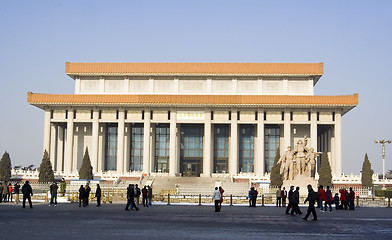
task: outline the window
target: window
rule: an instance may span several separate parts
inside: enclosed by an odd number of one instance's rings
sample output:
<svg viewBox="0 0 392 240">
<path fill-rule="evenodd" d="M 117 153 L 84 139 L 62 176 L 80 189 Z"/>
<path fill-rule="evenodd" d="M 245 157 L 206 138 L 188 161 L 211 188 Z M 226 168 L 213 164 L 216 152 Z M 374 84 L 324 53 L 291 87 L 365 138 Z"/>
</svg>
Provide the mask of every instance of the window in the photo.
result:
<svg viewBox="0 0 392 240">
<path fill-rule="evenodd" d="M 278 150 L 279 152 L 280 140 L 280 126 L 278 125 L 265 125 L 265 138 L 264 136 L 265 142 L 265 166 L 266 172 L 271 172 L 272 167 L 274 163 L 275 157 L 277 153 Z"/>
<path fill-rule="evenodd" d="M 254 145 L 255 129 L 254 125 L 250 125 L 246 124 L 248 125 L 240 125 L 239 148 L 239 164 L 240 172 L 254 172 Z"/>
<path fill-rule="evenodd" d="M 117 154 L 117 136 L 118 128 L 117 123 L 107 123 L 106 126 L 106 131 L 105 152 L 105 170 L 116 170 Z"/>
<path fill-rule="evenodd" d="M 131 126 L 131 143 L 130 164 L 130 171 L 142 171 L 143 169 L 143 160 L 144 140 L 144 129 L 143 124 L 134 124 L 132 125 Z"/>
<path fill-rule="evenodd" d="M 155 130 L 155 152 L 154 171 L 157 172 L 169 172 L 169 167 L 170 145 L 170 125 L 168 124 L 157 124 Z"/>
</svg>

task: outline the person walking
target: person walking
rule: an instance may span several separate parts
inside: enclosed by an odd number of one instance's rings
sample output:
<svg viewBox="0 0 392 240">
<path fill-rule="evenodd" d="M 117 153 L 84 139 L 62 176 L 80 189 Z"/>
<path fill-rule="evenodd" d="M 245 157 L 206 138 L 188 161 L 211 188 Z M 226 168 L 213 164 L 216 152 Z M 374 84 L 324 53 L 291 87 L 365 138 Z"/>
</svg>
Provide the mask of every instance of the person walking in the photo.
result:
<svg viewBox="0 0 392 240">
<path fill-rule="evenodd" d="M 85 200 L 85 205 L 88 206 L 89 202 L 89 200 L 91 189 L 89 185 L 89 183 L 87 183 L 85 187 L 86 194 L 85 197 L 84 202 Z"/>
<path fill-rule="evenodd" d="M 22 201 L 23 205 L 22 205 L 24 209 L 25 207 L 26 198 L 28 200 L 30 208 L 33 208 L 31 200 L 31 196 L 33 196 L 33 192 L 31 187 L 29 183 L 29 181 L 26 181 L 24 185 L 22 186 L 23 202 Z"/>
<path fill-rule="evenodd" d="M 282 207 L 286 207 L 287 192 L 287 191 L 284 186 L 281 192 L 282 203 Z"/>
<path fill-rule="evenodd" d="M 151 186 L 148 186 L 148 205 L 151 206 L 152 206 L 152 199 L 153 195 L 152 188 Z"/>
<path fill-rule="evenodd" d="M 313 190 L 311 185 L 310 184 L 307 186 L 308 190 L 308 196 L 305 201 L 304 203 L 309 202 L 309 206 L 308 207 L 306 216 L 303 218 L 306 222 L 311 212 L 313 214 L 313 218 L 312 221 L 317 221 L 317 216 L 314 205 L 316 200 L 316 196 L 314 191 Z"/>
<path fill-rule="evenodd" d="M 138 188 L 138 184 L 136 184 L 135 187 L 135 197 L 134 202 L 135 200 L 135 204 L 139 209 L 139 204 L 141 192 L 139 186 Z"/>
<path fill-rule="evenodd" d="M 8 187 L 7 182 L 4 182 L 3 191 L 3 201 L 5 202 L 9 202 L 7 201 L 8 193 Z"/>
<path fill-rule="evenodd" d="M 329 186 L 327 186 L 327 189 L 325 193 L 325 199 L 324 212 L 327 212 L 327 204 L 329 207 L 329 211 L 332 212 L 332 208 L 331 203 L 332 205 L 333 201 L 332 193 Z"/>
<path fill-rule="evenodd" d="M 148 207 L 148 198 L 147 200 L 148 195 L 148 191 L 146 186 L 144 186 L 144 188 L 142 190 L 142 199 L 143 205 L 144 207 Z"/>
<path fill-rule="evenodd" d="M 347 198 L 347 190 L 345 188 L 341 188 L 339 191 L 340 195 L 341 207 L 341 209 L 347 210 L 348 209 Z"/>
<path fill-rule="evenodd" d="M 86 207 L 86 203 L 85 201 L 86 195 L 86 191 L 84 187 L 83 186 L 82 184 L 79 189 L 79 206 L 80 208 L 83 203 L 83 207 Z"/>
<path fill-rule="evenodd" d="M 220 212 L 220 209 L 219 204 L 221 199 L 221 195 L 219 189 L 218 191 L 218 187 L 215 187 L 215 189 L 212 196 L 212 200 L 214 201 L 215 211 L 216 212 Z"/>
<path fill-rule="evenodd" d="M 285 214 L 289 214 L 290 208 L 294 207 L 293 206 L 293 200 L 294 186 L 290 186 L 289 192 L 288 195 L 288 206 L 287 206 Z"/>
<path fill-rule="evenodd" d="M 137 212 L 139 209 L 135 204 L 134 197 L 135 199 L 135 193 L 134 186 L 133 184 L 129 184 L 129 187 L 127 189 L 127 203 L 125 209 L 127 211 L 129 211 L 129 207 L 131 210 L 134 206 Z"/>
<path fill-rule="evenodd" d="M 251 187 L 250 196 L 251 203 L 251 207 L 256 207 L 256 202 L 258 193 L 257 190 L 256 191 L 254 187 Z"/>
<path fill-rule="evenodd" d="M 223 196 L 224 190 L 220 185 L 219 189 L 220 195 L 221 193 L 221 198 L 219 204 L 219 208 L 221 209 L 222 204 L 223 200 Z"/>
<path fill-rule="evenodd" d="M 349 189 L 350 190 L 349 195 L 349 210 L 355 210 L 354 203 L 355 197 L 355 193 L 352 188 L 351 186 Z"/>
<path fill-rule="evenodd" d="M 49 206 L 52 206 L 54 203 L 54 206 L 57 206 L 57 196 L 58 186 L 56 182 L 53 182 L 50 186 L 50 190 L 51 198 Z"/>
<path fill-rule="evenodd" d="M 8 202 L 12 202 L 13 198 L 13 188 L 11 183 L 9 183 L 8 186 L 8 195 L 7 200 Z"/>
<path fill-rule="evenodd" d="M 319 199 L 320 211 L 324 211 L 323 207 L 323 203 L 325 200 L 325 190 L 323 189 L 323 185 L 321 185 L 320 184 L 318 193 Z"/>
<path fill-rule="evenodd" d="M 339 195 L 340 194 L 336 193 L 333 199 L 335 205 L 335 209 L 338 210 L 339 210 L 340 207 L 339 202 Z"/>
<path fill-rule="evenodd" d="M 281 207 L 281 189 L 279 188 L 276 192 L 276 207 Z"/>
<path fill-rule="evenodd" d="M 299 195 L 300 195 L 299 193 L 300 187 L 297 186 L 295 191 L 293 193 L 293 199 L 292 206 L 291 215 L 295 215 L 293 214 L 295 213 L 299 215 L 303 214 L 302 213 L 299 207 Z"/>
<path fill-rule="evenodd" d="M 19 182 L 16 182 L 14 186 L 14 195 L 15 203 L 18 204 L 19 204 L 20 200 L 19 202 L 20 185 Z"/>
<path fill-rule="evenodd" d="M 59 191 L 61 195 L 60 196 L 64 197 L 66 190 L 66 182 L 64 178 L 62 178 L 60 184 L 60 191 Z"/>
<path fill-rule="evenodd" d="M 99 184 L 97 184 L 95 195 L 95 196 L 97 200 L 97 207 L 100 207 L 101 205 L 101 189 Z"/>
</svg>

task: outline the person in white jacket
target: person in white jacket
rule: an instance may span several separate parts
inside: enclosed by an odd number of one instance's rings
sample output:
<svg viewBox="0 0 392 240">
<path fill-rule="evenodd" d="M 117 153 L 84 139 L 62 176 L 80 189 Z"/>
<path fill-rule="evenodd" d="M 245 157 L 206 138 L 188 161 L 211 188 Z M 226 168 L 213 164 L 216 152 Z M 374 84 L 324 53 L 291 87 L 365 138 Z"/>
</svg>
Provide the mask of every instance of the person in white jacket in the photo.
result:
<svg viewBox="0 0 392 240">
<path fill-rule="evenodd" d="M 215 187 L 215 191 L 214 191 L 212 196 L 212 200 L 214 200 L 215 204 L 215 212 L 220 212 L 220 209 L 219 204 L 221 199 L 221 195 L 219 189 L 218 191 L 218 187 Z"/>
</svg>

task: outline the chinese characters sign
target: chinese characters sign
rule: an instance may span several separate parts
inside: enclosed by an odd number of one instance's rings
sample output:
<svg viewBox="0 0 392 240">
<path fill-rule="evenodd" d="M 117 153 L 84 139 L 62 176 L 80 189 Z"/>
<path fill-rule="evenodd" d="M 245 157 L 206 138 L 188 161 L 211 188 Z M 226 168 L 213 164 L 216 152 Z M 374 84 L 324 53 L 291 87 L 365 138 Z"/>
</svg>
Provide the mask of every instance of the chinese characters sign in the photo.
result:
<svg viewBox="0 0 392 240">
<path fill-rule="evenodd" d="M 204 120 L 205 118 L 205 113 L 202 111 L 178 111 L 177 114 L 177 120 Z"/>
</svg>

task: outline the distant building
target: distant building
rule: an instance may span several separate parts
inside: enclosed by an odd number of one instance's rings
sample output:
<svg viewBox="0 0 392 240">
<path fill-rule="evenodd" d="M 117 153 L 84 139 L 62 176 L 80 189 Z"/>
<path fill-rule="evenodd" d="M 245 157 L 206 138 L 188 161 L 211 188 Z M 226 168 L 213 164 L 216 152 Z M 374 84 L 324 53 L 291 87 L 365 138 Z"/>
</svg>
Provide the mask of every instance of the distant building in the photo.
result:
<svg viewBox="0 0 392 240">
<path fill-rule="evenodd" d="M 88 147 L 95 177 L 112 174 L 118 177 L 131 177 L 144 175 L 183 176 L 201 176 L 260 177 L 270 172 L 277 150 L 283 153 L 289 145 L 294 146 L 299 139 L 308 136 L 308 146 L 323 152 L 327 150 L 334 178 L 340 176 L 342 171 L 341 117 L 358 104 L 358 95 L 326 96 L 314 96 L 314 86 L 323 74 L 323 63 L 72 63 L 66 62 L 66 72 L 75 82 L 75 94 L 65 95 L 28 93 L 28 103 L 45 111 L 44 128 L 44 149 L 48 150 L 56 174 L 71 178 L 77 176 L 85 150 Z"/>
</svg>

